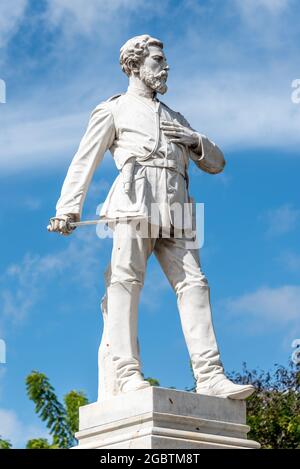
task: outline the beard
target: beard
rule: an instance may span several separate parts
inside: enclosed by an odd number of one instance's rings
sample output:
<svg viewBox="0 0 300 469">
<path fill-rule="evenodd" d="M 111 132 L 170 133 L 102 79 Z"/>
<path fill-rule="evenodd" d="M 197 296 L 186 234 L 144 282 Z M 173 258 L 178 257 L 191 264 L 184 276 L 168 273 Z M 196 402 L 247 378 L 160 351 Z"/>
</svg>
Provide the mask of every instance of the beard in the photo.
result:
<svg viewBox="0 0 300 469">
<path fill-rule="evenodd" d="M 141 80 L 155 92 L 157 92 L 161 94 L 165 94 L 168 88 L 166 84 L 166 81 L 168 76 L 167 72 L 163 70 L 163 71 L 155 75 L 154 73 L 150 72 L 148 68 L 143 65 L 140 68 L 140 76 Z"/>
</svg>

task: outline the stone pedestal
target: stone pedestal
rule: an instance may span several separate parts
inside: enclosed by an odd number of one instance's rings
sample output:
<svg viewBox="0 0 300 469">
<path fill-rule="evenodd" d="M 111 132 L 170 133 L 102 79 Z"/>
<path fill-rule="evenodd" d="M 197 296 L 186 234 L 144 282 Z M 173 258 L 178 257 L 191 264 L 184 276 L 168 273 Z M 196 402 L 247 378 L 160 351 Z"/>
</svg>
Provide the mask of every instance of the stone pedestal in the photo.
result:
<svg viewBox="0 0 300 469">
<path fill-rule="evenodd" d="M 79 431 L 76 435 L 78 442 L 77 449 L 104 448 L 127 449 L 193 449 L 216 448 L 222 449 L 229 448 L 248 448 L 258 449 L 261 445 L 246 438 L 249 428 L 245 423 L 246 419 L 246 402 L 198 395 L 194 393 L 156 387 L 151 387 L 144 389 L 117 396 L 109 400 L 91 404 L 80 408 L 80 418 Z"/>
</svg>

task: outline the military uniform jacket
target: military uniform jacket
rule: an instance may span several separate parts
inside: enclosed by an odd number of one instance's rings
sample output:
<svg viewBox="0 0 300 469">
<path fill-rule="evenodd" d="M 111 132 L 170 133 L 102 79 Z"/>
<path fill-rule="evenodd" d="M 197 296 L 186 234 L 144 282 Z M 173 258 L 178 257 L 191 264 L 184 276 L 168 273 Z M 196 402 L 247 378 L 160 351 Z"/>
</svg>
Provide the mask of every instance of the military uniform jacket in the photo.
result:
<svg viewBox="0 0 300 469">
<path fill-rule="evenodd" d="M 100 212 L 100 216 L 105 219 L 149 214 L 149 205 L 153 202 L 165 202 L 169 205 L 174 202 L 184 203 L 189 200 L 187 184 L 187 174 L 189 162 L 191 158 L 200 169 L 213 174 L 221 172 L 225 164 L 224 157 L 220 149 L 204 135 L 199 134 L 199 146 L 192 151 L 184 146 L 169 142 L 160 129 L 160 121 L 165 120 L 190 126 L 181 114 L 172 110 L 160 101 L 147 99 L 128 89 L 127 93 L 113 97 L 97 106 L 91 115 L 87 130 L 81 141 L 77 152 L 74 157 L 68 170 L 56 208 L 58 216 L 72 213 L 81 215 L 83 204 L 93 173 L 103 158 L 105 151 L 110 150 L 117 168 L 120 172 L 109 192 Z M 125 193 L 122 175 L 129 162 L 132 168 L 132 187 L 129 194 Z"/>
</svg>

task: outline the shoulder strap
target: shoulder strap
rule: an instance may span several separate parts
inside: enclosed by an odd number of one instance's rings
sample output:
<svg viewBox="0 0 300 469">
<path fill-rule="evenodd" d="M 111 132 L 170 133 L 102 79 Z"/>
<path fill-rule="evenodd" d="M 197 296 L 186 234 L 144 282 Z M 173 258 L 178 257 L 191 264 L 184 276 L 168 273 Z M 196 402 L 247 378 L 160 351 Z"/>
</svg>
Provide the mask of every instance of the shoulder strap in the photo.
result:
<svg viewBox="0 0 300 469">
<path fill-rule="evenodd" d="M 124 94 L 125 93 L 120 93 L 122 94 L 118 94 L 114 95 L 106 100 L 108 102 L 109 102 L 116 99 Z"/>
</svg>

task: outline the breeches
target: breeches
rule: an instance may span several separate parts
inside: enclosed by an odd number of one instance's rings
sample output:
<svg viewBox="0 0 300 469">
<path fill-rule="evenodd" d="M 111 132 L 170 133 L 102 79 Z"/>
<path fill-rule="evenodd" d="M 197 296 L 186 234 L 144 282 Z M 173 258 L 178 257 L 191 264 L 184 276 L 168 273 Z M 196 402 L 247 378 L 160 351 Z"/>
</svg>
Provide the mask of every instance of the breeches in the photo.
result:
<svg viewBox="0 0 300 469">
<path fill-rule="evenodd" d="M 198 249 L 190 249 L 184 238 L 164 237 L 143 237 L 135 232 L 133 233 L 134 227 L 129 224 L 117 223 L 114 230 L 113 239 L 113 246 L 110 266 L 106 274 L 107 278 L 107 284 L 122 283 L 126 282 L 138 284 L 143 287 L 148 256 L 154 253 L 171 285 L 177 295 L 194 286 L 208 286 L 207 280 L 201 269 Z"/>
</svg>

